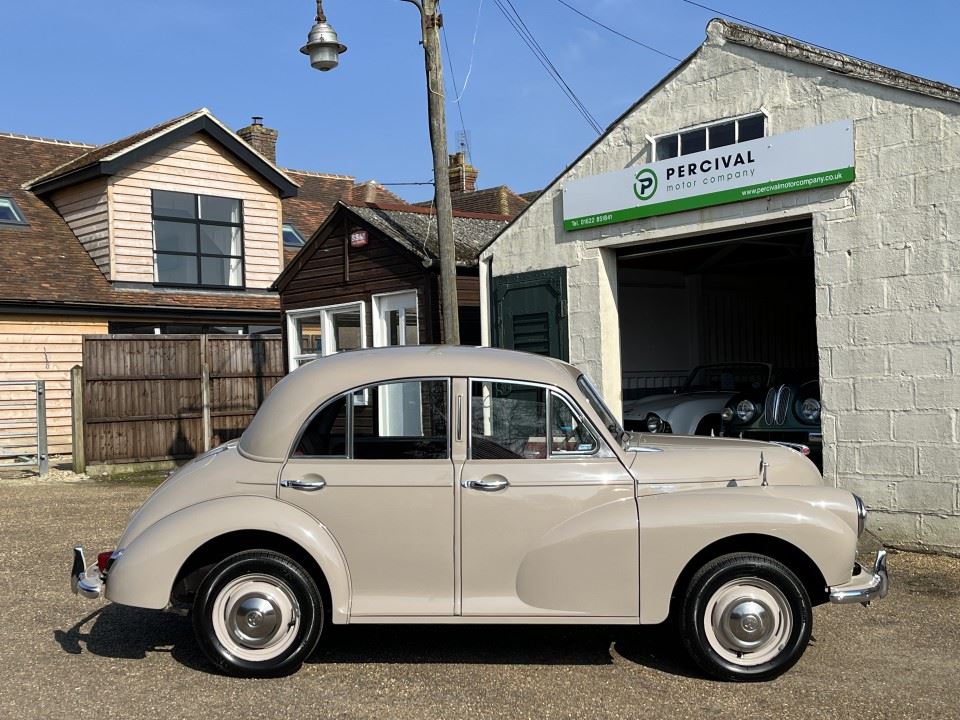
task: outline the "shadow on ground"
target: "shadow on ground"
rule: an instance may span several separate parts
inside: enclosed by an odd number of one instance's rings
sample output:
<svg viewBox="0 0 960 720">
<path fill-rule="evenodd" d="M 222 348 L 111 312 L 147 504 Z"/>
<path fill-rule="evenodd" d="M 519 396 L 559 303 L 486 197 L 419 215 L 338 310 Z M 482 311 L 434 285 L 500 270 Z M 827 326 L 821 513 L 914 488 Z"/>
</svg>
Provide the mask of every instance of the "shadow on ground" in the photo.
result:
<svg viewBox="0 0 960 720">
<path fill-rule="evenodd" d="M 678 637 L 670 625 L 646 626 L 603 626 L 477 625 L 453 626 L 431 625 L 328 626 L 309 664 L 428 664 L 433 663 L 511 665 L 609 665 L 619 658 L 675 675 L 701 677 L 684 653 Z M 65 653 L 78 654 L 85 652 L 117 659 L 142 659 L 151 653 L 170 653 L 174 660 L 193 669 L 215 672 L 195 643 L 190 620 L 173 614 L 114 605 L 106 605 L 78 620 L 71 628 L 54 630 L 53 636 Z"/>
</svg>

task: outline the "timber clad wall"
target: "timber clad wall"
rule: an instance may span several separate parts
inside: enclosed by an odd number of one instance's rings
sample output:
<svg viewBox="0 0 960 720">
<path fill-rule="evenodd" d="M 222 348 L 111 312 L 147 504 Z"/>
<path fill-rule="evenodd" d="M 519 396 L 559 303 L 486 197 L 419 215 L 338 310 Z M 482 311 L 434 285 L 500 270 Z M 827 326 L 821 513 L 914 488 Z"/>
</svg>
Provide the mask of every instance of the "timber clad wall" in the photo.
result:
<svg viewBox="0 0 960 720">
<path fill-rule="evenodd" d="M 0 318 L 0 380 L 44 380 L 46 385 L 46 398 L 49 453 L 71 453 L 70 368 L 82 363 L 82 335 L 104 333 L 107 329 L 107 321 L 98 319 L 48 320 L 34 316 L 8 316 Z"/>
<path fill-rule="evenodd" d="M 245 281 L 247 288 L 268 288 L 282 268 L 281 204 L 277 190 L 251 175 L 249 170 L 212 140 L 198 134 L 171 144 L 155 155 L 133 164 L 111 179 L 111 194 L 114 228 L 115 281 L 154 283 L 152 211 L 151 190 L 156 189 L 237 198 L 243 200 Z"/>
<path fill-rule="evenodd" d="M 432 273 L 424 269 L 419 260 L 397 247 L 394 242 L 371 229 L 367 247 L 350 249 L 342 232 L 333 234 L 324 241 L 291 280 L 281 295 L 281 303 L 284 310 L 320 307 L 328 305 L 360 301 L 365 301 L 367 344 L 372 347 L 372 320 L 371 295 L 413 289 L 418 291 L 420 343 L 425 344 L 435 342 L 439 339 L 439 318 L 437 313 L 432 312 L 434 292 Z"/>
<path fill-rule="evenodd" d="M 56 192 L 51 199 L 57 209 L 107 279 L 111 278 L 111 251 L 110 244 L 108 191 L 106 179 L 97 179 Z"/>
</svg>

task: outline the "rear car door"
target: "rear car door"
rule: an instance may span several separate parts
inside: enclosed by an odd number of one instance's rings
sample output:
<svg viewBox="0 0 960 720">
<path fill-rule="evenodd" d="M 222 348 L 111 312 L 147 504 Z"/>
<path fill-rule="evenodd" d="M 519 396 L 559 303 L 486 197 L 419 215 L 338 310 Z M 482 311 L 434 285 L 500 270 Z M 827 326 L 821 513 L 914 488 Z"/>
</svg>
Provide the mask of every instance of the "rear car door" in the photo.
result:
<svg viewBox="0 0 960 720">
<path fill-rule="evenodd" d="M 324 404 L 308 422 L 281 474 L 280 499 L 305 509 L 331 532 L 346 558 L 351 585 L 351 617 L 452 615 L 454 610 L 454 529 L 453 525 L 454 469 L 450 451 L 449 418 L 450 379 L 446 378 L 421 378 L 373 385 L 343 394 Z"/>
</svg>

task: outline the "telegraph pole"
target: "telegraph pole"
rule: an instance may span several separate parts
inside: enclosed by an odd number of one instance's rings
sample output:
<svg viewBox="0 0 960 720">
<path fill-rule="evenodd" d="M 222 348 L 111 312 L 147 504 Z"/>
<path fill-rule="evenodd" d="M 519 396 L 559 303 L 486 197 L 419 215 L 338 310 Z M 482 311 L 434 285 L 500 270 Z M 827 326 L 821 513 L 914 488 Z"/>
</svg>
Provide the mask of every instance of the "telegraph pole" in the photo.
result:
<svg viewBox="0 0 960 720">
<path fill-rule="evenodd" d="M 445 99 L 439 31 L 442 26 L 442 16 L 438 11 L 439 0 L 422 0 L 422 7 L 414 0 L 406 0 L 419 6 L 421 11 L 424 54 L 427 84 L 429 127 L 434 169 L 438 243 L 439 247 L 443 336 L 444 344 L 459 344 L 460 340 L 452 202 L 450 192 L 448 168 L 449 159 L 445 113 Z"/>
</svg>

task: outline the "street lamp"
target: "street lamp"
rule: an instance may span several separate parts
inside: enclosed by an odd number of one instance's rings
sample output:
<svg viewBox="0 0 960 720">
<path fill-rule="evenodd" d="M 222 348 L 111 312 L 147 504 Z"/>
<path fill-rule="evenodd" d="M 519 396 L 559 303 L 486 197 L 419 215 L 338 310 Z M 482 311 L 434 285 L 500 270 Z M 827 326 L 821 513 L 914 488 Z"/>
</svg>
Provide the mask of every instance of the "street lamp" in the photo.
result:
<svg viewBox="0 0 960 720">
<path fill-rule="evenodd" d="M 338 42 L 337 34 L 327 21 L 322 8 L 322 0 L 317 0 L 317 8 L 316 21 L 309 33 L 306 45 L 300 49 L 300 52 L 309 56 L 312 67 L 325 72 L 335 68 L 339 62 L 339 55 L 347 50 L 346 46 Z"/>
<path fill-rule="evenodd" d="M 444 344 L 459 344 L 458 301 L 456 283 L 456 263 L 453 228 L 453 214 L 447 167 L 448 159 L 448 148 L 445 117 L 444 96 L 439 30 L 442 26 L 442 16 L 438 11 L 439 0 L 402 0 L 416 6 L 420 12 L 426 74 L 429 126 L 434 169 L 435 203 L 437 210 L 437 231 L 439 250 L 441 289 L 441 306 Z M 346 51 L 346 46 L 339 42 L 336 33 L 327 21 L 322 8 L 322 0 L 317 0 L 316 23 L 309 32 L 307 44 L 300 51 L 309 56 L 313 67 L 326 72 L 337 66 L 340 54 Z"/>
</svg>

